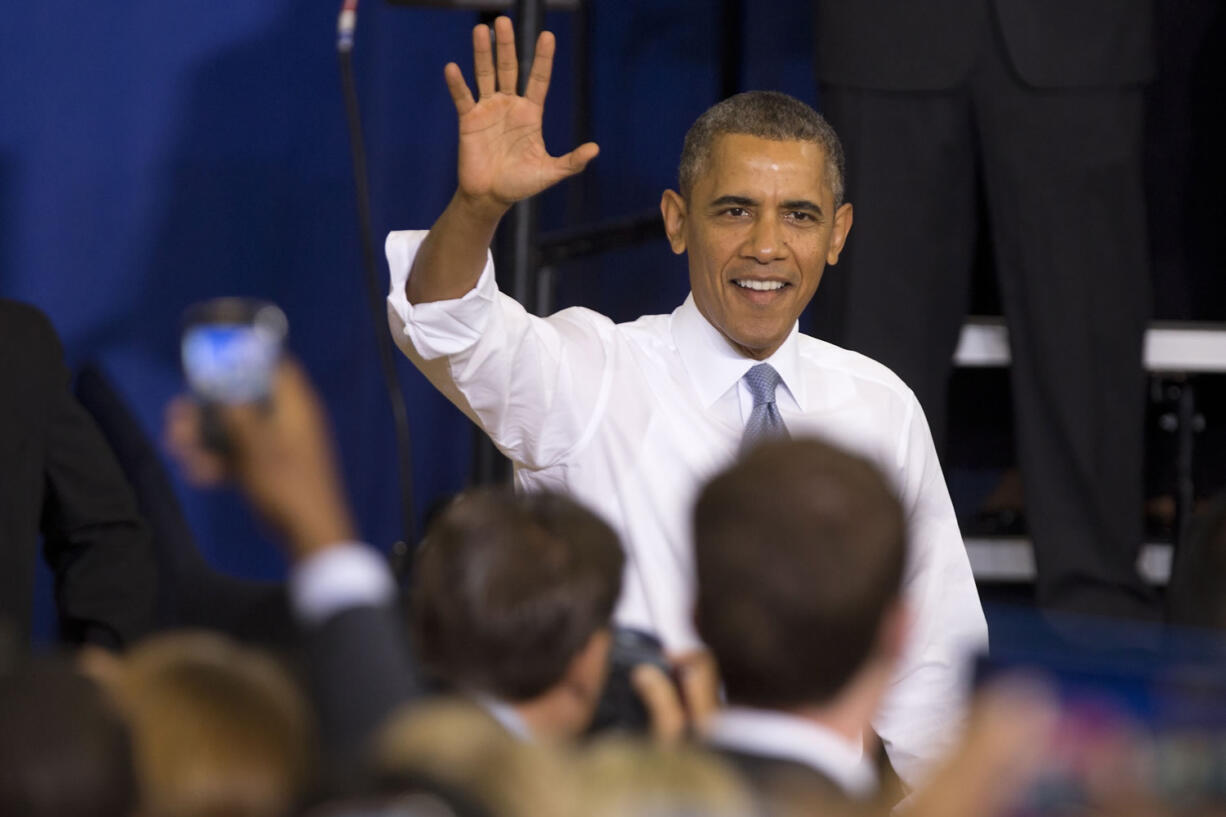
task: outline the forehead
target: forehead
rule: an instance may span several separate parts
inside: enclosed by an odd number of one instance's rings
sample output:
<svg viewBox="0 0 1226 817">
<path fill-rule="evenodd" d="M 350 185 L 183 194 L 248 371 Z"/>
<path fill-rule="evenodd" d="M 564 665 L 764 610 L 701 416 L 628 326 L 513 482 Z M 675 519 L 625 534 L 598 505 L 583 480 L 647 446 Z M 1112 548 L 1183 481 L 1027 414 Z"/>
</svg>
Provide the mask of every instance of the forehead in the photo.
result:
<svg viewBox="0 0 1226 817">
<path fill-rule="evenodd" d="M 695 192 L 712 193 L 716 196 L 752 192 L 767 194 L 774 192 L 793 197 L 801 196 L 811 198 L 827 191 L 826 158 L 823 150 L 817 143 L 795 140 L 775 140 L 744 134 L 721 134 L 714 141 L 707 160 L 695 182 Z"/>
</svg>

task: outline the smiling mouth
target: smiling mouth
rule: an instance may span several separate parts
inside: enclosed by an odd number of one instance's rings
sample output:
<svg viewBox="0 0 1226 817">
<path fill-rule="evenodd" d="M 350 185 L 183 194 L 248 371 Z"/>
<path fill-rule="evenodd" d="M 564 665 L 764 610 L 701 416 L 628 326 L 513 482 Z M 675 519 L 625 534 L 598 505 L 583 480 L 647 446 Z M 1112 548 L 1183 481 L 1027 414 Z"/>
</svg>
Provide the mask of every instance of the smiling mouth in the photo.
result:
<svg viewBox="0 0 1226 817">
<path fill-rule="evenodd" d="M 785 282 L 779 281 L 771 281 L 748 279 L 733 279 L 733 283 L 742 288 L 757 291 L 774 291 L 782 289 L 789 285 Z"/>
</svg>

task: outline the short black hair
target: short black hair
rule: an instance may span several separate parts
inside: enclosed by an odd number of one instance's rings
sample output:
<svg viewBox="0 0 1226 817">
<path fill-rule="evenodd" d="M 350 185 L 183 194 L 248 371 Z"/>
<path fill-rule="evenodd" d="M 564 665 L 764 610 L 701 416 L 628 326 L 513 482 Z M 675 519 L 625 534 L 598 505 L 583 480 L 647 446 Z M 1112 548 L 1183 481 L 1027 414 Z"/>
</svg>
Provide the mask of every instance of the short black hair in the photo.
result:
<svg viewBox="0 0 1226 817">
<path fill-rule="evenodd" d="M 624 556 L 616 533 L 602 519 L 572 499 L 551 492 L 515 494 L 507 490 L 482 489 L 461 496 L 441 514 L 426 536 L 415 560 L 410 593 L 412 633 L 418 654 L 428 672 L 457 686 L 517 702 L 539 696 L 562 679 L 568 666 L 597 631 L 608 626 L 620 591 Z"/>
<path fill-rule="evenodd" d="M 715 655 L 730 703 L 769 708 L 783 708 L 827 702 L 842 689 L 872 654 L 885 613 L 899 597 L 904 564 L 906 532 L 901 506 L 879 470 L 867 461 L 815 439 L 765 442 L 705 486 L 694 508 L 694 527 L 697 594 L 695 617 L 699 634 Z"/>
<path fill-rule="evenodd" d="M 680 192 L 687 197 L 707 164 L 716 139 L 724 134 L 741 134 L 779 141 L 800 141 L 814 143 L 822 149 L 826 167 L 826 181 L 833 195 L 836 208 L 842 204 L 845 191 L 845 155 L 840 139 L 824 117 L 804 102 L 781 92 L 769 91 L 751 91 L 732 96 L 707 109 L 693 124 L 686 134 L 678 169 Z"/>
</svg>

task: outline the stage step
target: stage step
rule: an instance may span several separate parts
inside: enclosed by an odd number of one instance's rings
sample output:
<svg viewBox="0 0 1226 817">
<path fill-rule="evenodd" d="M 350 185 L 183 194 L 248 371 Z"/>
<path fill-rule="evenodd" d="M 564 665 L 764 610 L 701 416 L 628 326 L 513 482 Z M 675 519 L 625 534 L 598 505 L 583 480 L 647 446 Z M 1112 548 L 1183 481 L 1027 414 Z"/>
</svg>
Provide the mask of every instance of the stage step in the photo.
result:
<svg viewBox="0 0 1226 817">
<path fill-rule="evenodd" d="M 1035 567 L 1033 551 L 1030 540 L 1024 537 L 995 537 L 991 538 L 975 537 L 964 540 L 974 575 L 979 582 L 1018 583 L 1032 582 L 1035 578 Z M 1152 585 L 1163 586 L 1169 581 L 1173 550 L 1172 545 L 1165 543 L 1151 543 L 1143 546 L 1137 562 L 1138 571 L 1144 579 Z"/>
</svg>

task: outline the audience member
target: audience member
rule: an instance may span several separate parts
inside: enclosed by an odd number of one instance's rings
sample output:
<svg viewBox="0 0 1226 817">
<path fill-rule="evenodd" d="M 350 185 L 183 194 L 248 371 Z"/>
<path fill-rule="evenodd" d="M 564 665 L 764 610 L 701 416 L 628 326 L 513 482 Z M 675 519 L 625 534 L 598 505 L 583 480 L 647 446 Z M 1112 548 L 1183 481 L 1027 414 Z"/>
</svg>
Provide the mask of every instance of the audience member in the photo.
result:
<svg viewBox="0 0 1226 817">
<path fill-rule="evenodd" d="M 373 769 L 379 791 L 411 789 L 425 779 L 467 794 L 473 803 L 496 817 L 569 817 L 582 811 L 575 779 L 571 769 L 573 744 L 522 740 L 466 698 L 439 698 L 400 710 L 381 731 L 374 744 Z"/>
<path fill-rule="evenodd" d="M 694 509 L 695 568 L 697 577 L 696 626 L 719 666 L 728 705 L 704 725 L 705 738 L 737 763 L 768 797 L 798 804 L 869 798 L 878 790 L 872 759 L 875 741 L 871 728 L 896 667 L 907 646 L 907 613 L 901 590 L 908 534 L 900 503 L 878 470 L 870 462 L 813 439 L 764 443 L 706 485 Z"/>
<path fill-rule="evenodd" d="M 112 690 L 132 729 L 142 817 L 282 817 L 310 790 L 317 770 L 314 726 L 307 701 L 288 674 L 271 657 L 214 634 L 187 631 L 150 638 L 127 653 L 112 680 Z"/>
<path fill-rule="evenodd" d="M 96 684 L 76 671 L 65 659 L 41 658 L 0 673 L 0 817 L 134 817 L 137 813 L 137 790 L 129 732 L 118 712 Z"/>
<path fill-rule="evenodd" d="M 1037 678 L 1019 678 L 1013 677 L 988 685 L 977 693 L 962 741 L 922 789 L 916 790 L 898 810 L 914 817 L 986 817 L 1013 814 L 1041 773 L 1058 733 L 1058 706 L 1053 690 Z"/>
<path fill-rule="evenodd" d="M 167 406 L 165 436 L 167 445 L 193 483 L 206 487 L 234 481 L 258 514 L 270 524 L 291 561 L 288 594 L 301 626 L 309 686 L 318 714 L 323 751 L 338 763 L 358 761 L 368 740 L 391 710 L 421 693 L 395 603 L 396 588 L 384 558 L 359 540 L 337 465 L 324 407 L 300 365 L 287 359 L 278 368 L 266 406 L 222 406 L 218 415 L 231 444 L 228 459 L 202 444 L 200 407 L 190 398 L 180 397 Z"/>
<path fill-rule="evenodd" d="M 41 534 L 43 555 L 55 577 L 55 597 L 61 637 L 71 642 L 85 642 L 116 648 L 146 633 L 153 623 L 156 572 L 148 530 L 113 455 L 90 417 L 73 397 L 59 339 L 46 317 L 30 306 L 0 298 L 0 383 L 5 383 L 0 402 L 0 450 L 3 454 L 4 479 L 0 479 L 0 630 L 8 619 L 18 642 L 28 642 L 33 601 L 34 572 Z"/>
<path fill-rule="evenodd" d="M 637 817 L 642 814 L 657 817 L 745 817 L 754 813 L 754 797 L 733 766 L 718 756 L 694 746 L 671 747 L 619 737 L 594 742 L 577 758 L 576 770 L 584 817 Z"/>
<path fill-rule="evenodd" d="M 444 72 L 459 118 L 458 187 L 429 232 L 392 232 L 385 243 L 392 281 L 388 301 L 392 333 L 399 345 L 436 387 L 477 423 L 514 462 L 517 486 L 530 490 L 565 490 L 607 519 L 622 538 L 629 557 L 616 622 L 657 635 L 667 651 L 693 650 L 699 643 L 690 618 L 694 588 L 688 512 L 701 483 L 732 461 L 742 446 L 770 433 L 817 434 L 838 440 L 879 464 L 899 490 L 915 541 L 905 589 L 914 611 L 916 648 L 905 655 L 876 725 L 899 772 L 913 781 L 947 747 L 945 723 L 958 720 L 963 706 L 958 671 L 965 653 L 986 643 L 986 627 L 954 513 L 923 413 L 909 389 L 882 365 L 799 333 L 796 324 L 828 265 L 837 262 L 852 225 L 852 206 L 843 200 L 842 152 L 837 135 L 811 107 L 781 93 L 751 92 L 723 101 L 702 114 L 687 134 L 679 168 L 679 190 L 664 191 L 660 208 L 672 251 L 687 256 L 692 294 L 675 312 L 618 325 L 590 310 L 575 307 L 541 319 L 499 292 L 487 250 L 498 223 L 511 206 L 582 170 L 598 151 L 590 142 L 557 159 L 548 155 L 540 129 L 555 43 L 550 33 L 540 35 L 524 95 L 516 93 L 518 71 L 512 22 L 501 16 L 494 22 L 495 55 L 487 25 L 473 30 L 476 98 L 453 63 Z"/>
<path fill-rule="evenodd" d="M 506 728 L 523 738 L 571 738 L 586 729 L 605 683 L 610 646 L 610 620 L 620 589 L 624 558 L 616 534 L 594 514 L 564 496 L 548 493 L 517 495 L 504 491 L 482 491 L 464 495 L 443 512 L 424 540 L 415 562 L 411 590 L 413 640 L 424 667 L 458 689 L 475 695 Z"/>
</svg>

